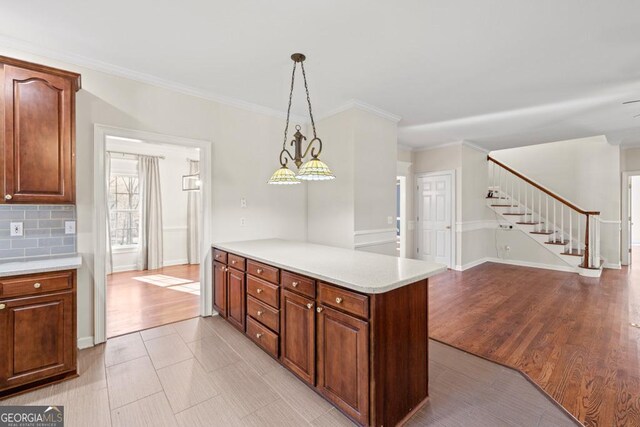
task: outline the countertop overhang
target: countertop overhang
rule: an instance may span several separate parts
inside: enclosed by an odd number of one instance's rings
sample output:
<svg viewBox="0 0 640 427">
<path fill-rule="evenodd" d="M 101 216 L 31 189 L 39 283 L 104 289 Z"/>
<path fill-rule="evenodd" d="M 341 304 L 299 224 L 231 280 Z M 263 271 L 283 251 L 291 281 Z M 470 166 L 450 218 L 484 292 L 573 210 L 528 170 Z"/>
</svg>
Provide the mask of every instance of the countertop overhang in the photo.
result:
<svg viewBox="0 0 640 427">
<path fill-rule="evenodd" d="M 82 258 L 78 255 L 73 255 L 42 259 L 36 259 L 17 261 L 4 261 L 0 262 L 0 277 L 12 276 L 46 272 L 76 269 L 82 265 Z"/>
<path fill-rule="evenodd" d="M 265 239 L 244 241 L 214 243 L 212 247 L 286 270 L 345 287 L 362 293 L 375 294 L 384 293 L 427 278 L 444 271 L 448 268 L 443 264 L 403 258 L 316 244 L 278 239 Z"/>
</svg>

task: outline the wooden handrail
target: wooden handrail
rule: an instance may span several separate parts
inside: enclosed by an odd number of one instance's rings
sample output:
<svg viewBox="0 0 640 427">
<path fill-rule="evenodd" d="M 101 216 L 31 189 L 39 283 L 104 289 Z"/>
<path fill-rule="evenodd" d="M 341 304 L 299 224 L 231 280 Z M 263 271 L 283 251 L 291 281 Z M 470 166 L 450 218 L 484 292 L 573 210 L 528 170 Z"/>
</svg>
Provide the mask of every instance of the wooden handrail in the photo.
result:
<svg viewBox="0 0 640 427">
<path fill-rule="evenodd" d="M 520 178 L 548 195 L 581 214 L 588 215 L 600 215 L 600 211 L 586 211 L 563 198 L 538 184 L 527 177 L 514 170 L 508 166 L 495 159 L 490 156 L 487 156 L 487 160 L 492 162 L 498 165 L 504 169 L 510 172 L 514 175 Z"/>
</svg>

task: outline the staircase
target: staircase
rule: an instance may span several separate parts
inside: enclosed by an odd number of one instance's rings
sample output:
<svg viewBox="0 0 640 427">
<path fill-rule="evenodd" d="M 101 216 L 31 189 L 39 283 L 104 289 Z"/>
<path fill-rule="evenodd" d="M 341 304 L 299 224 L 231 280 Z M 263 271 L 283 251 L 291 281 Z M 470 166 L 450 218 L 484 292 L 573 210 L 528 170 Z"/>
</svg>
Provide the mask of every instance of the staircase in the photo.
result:
<svg viewBox="0 0 640 427">
<path fill-rule="evenodd" d="M 600 212 L 584 210 L 488 155 L 489 185 L 486 204 L 504 220 L 527 235 L 556 256 L 582 276 L 599 277 L 602 270 L 602 261 L 600 257 Z"/>
</svg>

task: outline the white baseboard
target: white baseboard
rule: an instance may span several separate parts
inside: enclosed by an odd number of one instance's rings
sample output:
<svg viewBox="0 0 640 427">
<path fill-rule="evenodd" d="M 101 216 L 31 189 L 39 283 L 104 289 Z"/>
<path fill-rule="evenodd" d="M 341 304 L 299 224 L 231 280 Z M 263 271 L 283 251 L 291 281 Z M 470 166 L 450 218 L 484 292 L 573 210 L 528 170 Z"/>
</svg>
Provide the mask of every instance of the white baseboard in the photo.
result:
<svg viewBox="0 0 640 427">
<path fill-rule="evenodd" d="M 88 337 L 82 337 L 78 339 L 77 345 L 78 349 L 84 349 L 89 348 L 94 346 L 94 339 L 93 335 Z"/>
<path fill-rule="evenodd" d="M 130 265 L 126 265 L 114 266 L 112 270 L 113 273 L 117 273 L 122 272 L 132 271 L 136 270 L 136 265 L 134 264 Z"/>
<path fill-rule="evenodd" d="M 485 257 L 463 265 L 456 265 L 454 269 L 458 271 L 463 271 L 482 264 L 486 262 L 491 262 L 510 265 L 543 269 L 575 273 L 576 271 L 573 267 L 539 263 L 510 259 L 505 259 L 494 257 Z"/>
<path fill-rule="evenodd" d="M 164 268 L 165 267 L 169 266 L 180 265 L 188 264 L 188 259 L 184 258 L 186 259 L 165 260 L 163 263 Z"/>
<path fill-rule="evenodd" d="M 134 264 L 129 265 L 125 265 L 117 266 L 113 268 L 113 272 L 116 273 L 130 271 L 136 271 L 138 267 Z M 188 264 L 188 259 L 175 259 L 171 260 L 163 261 L 163 267 Z"/>
<path fill-rule="evenodd" d="M 603 265 L 603 268 L 610 269 L 621 269 L 622 267 L 621 263 L 620 262 L 614 263 L 609 263 L 605 262 Z"/>
</svg>

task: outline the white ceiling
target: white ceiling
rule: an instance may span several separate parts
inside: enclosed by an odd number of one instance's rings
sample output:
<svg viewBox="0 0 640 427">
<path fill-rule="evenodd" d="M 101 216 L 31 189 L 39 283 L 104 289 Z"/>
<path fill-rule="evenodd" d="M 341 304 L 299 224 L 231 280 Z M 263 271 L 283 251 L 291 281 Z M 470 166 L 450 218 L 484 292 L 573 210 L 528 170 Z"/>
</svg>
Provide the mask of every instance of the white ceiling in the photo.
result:
<svg viewBox="0 0 640 427">
<path fill-rule="evenodd" d="M 44 49 L 105 63 L 180 85 L 204 94 L 233 98 L 280 111 L 286 110 L 292 51 L 305 52 L 314 111 L 319 117 L 355 99 L 402 117 L 399 133 L 400 143 L 414 147 L 426 147 L 463 139 L 493 149 L 603 134 L 613 143 L 635 144 L 640 142 L 640 103 L 623 105 L 623 101 L 640 98 L 640 3 L 636 0 L 451 0 L 447 1 L 423 0 L 385 1 L 363 0 L 252 0 L 124 1 L 33 0 L 0 2 L 0 38 L 24 41 Z M 294 105 L 296 114 L 305 114 L 303 94 L 298 91 Z"/>
</svg>

